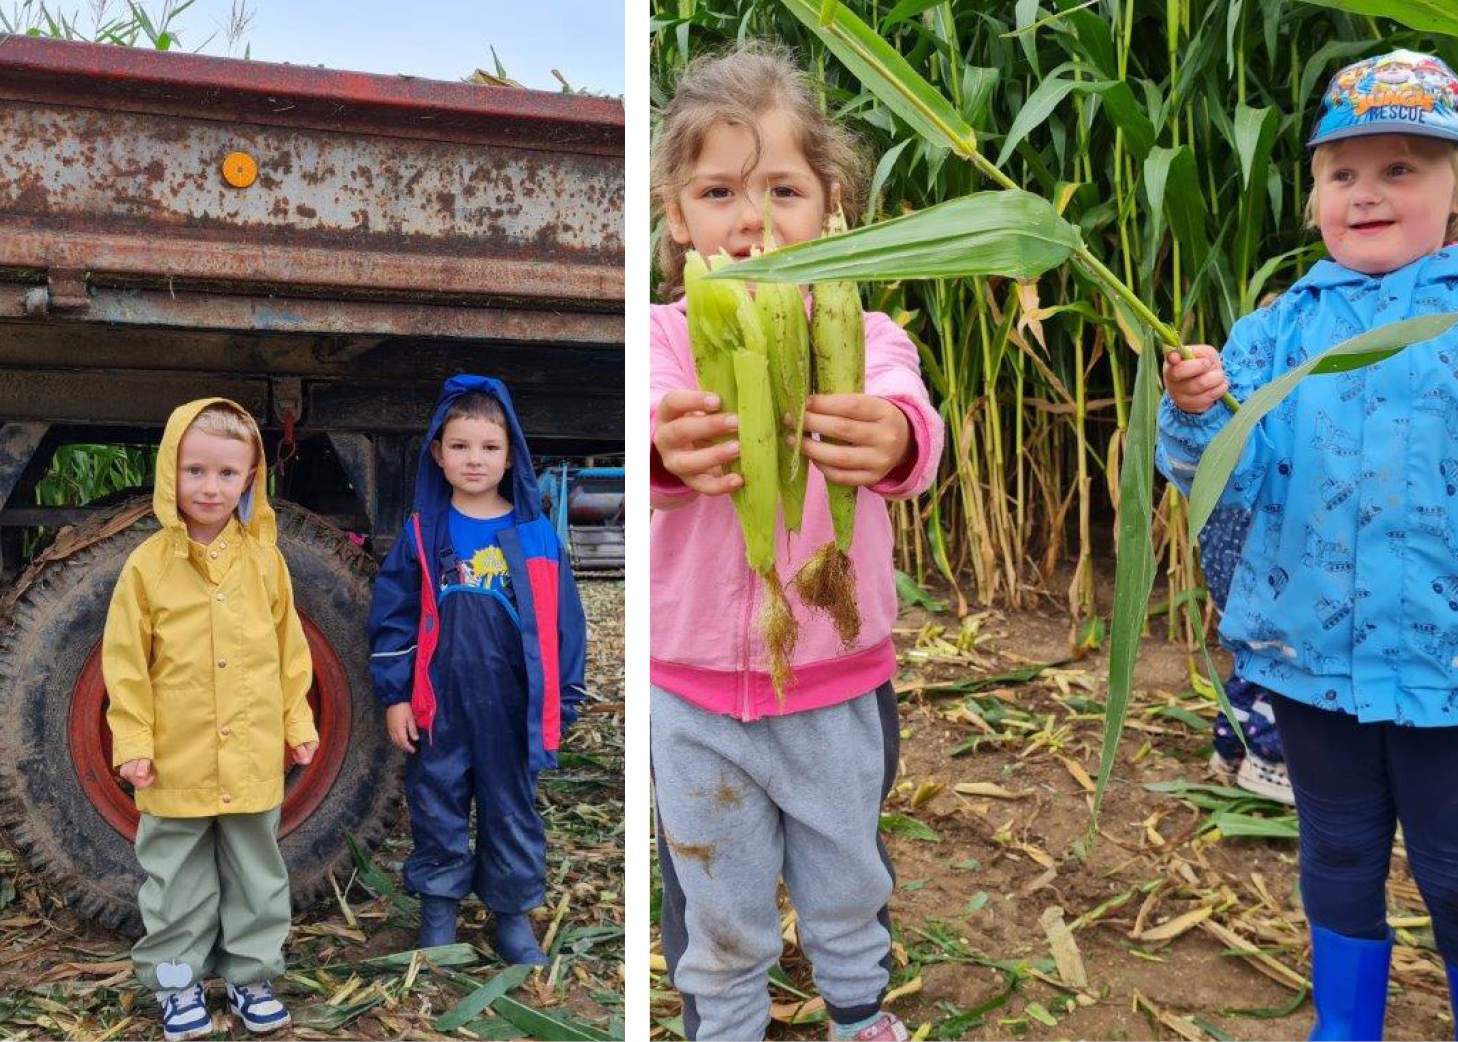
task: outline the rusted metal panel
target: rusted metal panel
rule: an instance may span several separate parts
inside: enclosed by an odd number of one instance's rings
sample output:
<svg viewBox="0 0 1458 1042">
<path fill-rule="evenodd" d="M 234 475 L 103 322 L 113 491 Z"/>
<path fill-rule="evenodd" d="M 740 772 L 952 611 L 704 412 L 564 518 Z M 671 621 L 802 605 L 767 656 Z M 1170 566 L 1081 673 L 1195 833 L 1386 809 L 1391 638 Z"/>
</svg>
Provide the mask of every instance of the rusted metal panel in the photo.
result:
<svg viewBox="0 0 1458 1042">
<path fill-rule="evenodd" d="M 231 285 L 263 283 L 282 291 L 571 302 L 591 307 L 619 306 L 623 296 L 622 210 L 624 178 L 621 157 L 577 155 L 246 125 L 35 104 L 0 110 L 0 154 L 5 156 L 6 177 L 0 178 L 0 268 L 80 268 L 97 284 L 120 278 Z M 240 149 L 258 159 L 259 178 L 248 187 L 232 187 L 222 175 L 224 157 Z"/>
<path fill-rule="evenodd" d="M 205 372 L 0 369 L 0 416 L 19 421 L 47 420 L 54 424 L 81 423 L 160 427 L 177 404 L 213 395 L 230 398 L 249 410 L 263 426 L 277 426 L 272 405 L 274 379 Z M 311 381 L 302 385 L 304 404 L 299 433 L 349 431 L 418 434 L 426 428 L 441 385 L 433 378 L 389 381 Z M 624 437 L 622 399 L 615 394 L 567 393 L 550 386 L 522 386 L 512 394 L 517 413 L 527 438 L 599 445 L 620 445 Z"/>
<path fill-rule="evenodd" d="M 615 397 L 621 409 L 624 381 L 621 349 L 616 344 L 599 348 L 554 344 L 366 336 L 238 333 L 222 330 L 109 325 L 99 322 L 29 321 L 0 322 L 0 369 L 182 370 L 248 376 L 296 377 L 332 381 L 364 380 L 387 391 L 397 380 L 444 379 L 455 372 L 479 372 L 497 376 L 515 390 L 531 386 L 569 398 L 583 394 Z"/>
<path fill-rule="evenodd" d="M 318 384 L 308 387 L 306 425 L 308 429 L 377 431 L 419 434 L 427 428 L 441 385 L 435 381 L 402 381 L 385 386 L 359 382 Z M 541 441 L 556 439 L 620 446 L 624 437 L 622 397 L 606 396 L 566 395 L 547 388 L 526 387 L 512 390 L 513 406 L 525 435 L 539 452 Z"/>
<path fill-rule="evenodd" d="M 593 345 L 622 349 L 625 327 L 621 311 L 610 313 L 578 311 L 359 301 L 335 301 L 198 292 L 91 287 L 87 309 L 58 312 L 50 308 L 48 288 L 14 281 L 0 281 L 0 319 L 30 317 L 137 327 L 172 327 L 181 329 L 424 337 L 438 339 Z"/>
<path fill-rule="evenodd" d="M 565 152 L 623 156 L 624 110 L 621 102 L 577 95 L 452 83 L 412 77 L 378 75 L 0 34 L 0 98 L 51 103 L 62 97 L 69 103 L 117 111 L 161 113 L 283 127 L 305 127 Z"/>
<path fill-rule="evenodd" d="M 9 420 L 47 419 L 55 423 L 86 423 L 161 426 L 175 406 L 200 397 L 218 396 L 232 399 L 252 413 L 262 423 L 268 421 L 268 381 L 263 378 L 241 378 L 218 374 L 157 372 L 132 373 L 80 370 L 10 370 L 0 370 L 0 415 Z"/>
</svg>

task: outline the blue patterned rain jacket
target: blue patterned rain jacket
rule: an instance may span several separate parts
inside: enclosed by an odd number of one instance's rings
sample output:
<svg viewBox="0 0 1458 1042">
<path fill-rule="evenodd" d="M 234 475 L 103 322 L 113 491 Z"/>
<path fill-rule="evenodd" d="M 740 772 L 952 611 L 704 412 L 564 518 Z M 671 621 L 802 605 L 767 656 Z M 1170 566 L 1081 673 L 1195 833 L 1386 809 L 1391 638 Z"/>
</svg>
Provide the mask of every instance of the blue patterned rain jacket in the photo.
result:
<svg viewBox="0 0 1458 1042">
<path fill-rule="evenodd" d="M 1260 422 L 1228 484 L 1221 504 L 1254 511 L 1221 625 L 1221 635 L 1235 651 L 1237 673 L 1287 697 L 1368 720 L 1427 726 L 1458 725 L 1458 329 L 1360 371 L 1312 377 Z M 1449 247 L 1384 276 L 1367 276 L 1323 260 L 1278 300 L 1237 322 L 1221 354 L 1236 400 L 1346 338 L 1404 318 L 1458 309 L 1458 248 Z M 1185 414 L 1165 395 L 1160 407 L 1157 465 L 1187 493 L 1201 453 L 1232 414 L 1220 403 L 1201 415 Z"/>
</svg>

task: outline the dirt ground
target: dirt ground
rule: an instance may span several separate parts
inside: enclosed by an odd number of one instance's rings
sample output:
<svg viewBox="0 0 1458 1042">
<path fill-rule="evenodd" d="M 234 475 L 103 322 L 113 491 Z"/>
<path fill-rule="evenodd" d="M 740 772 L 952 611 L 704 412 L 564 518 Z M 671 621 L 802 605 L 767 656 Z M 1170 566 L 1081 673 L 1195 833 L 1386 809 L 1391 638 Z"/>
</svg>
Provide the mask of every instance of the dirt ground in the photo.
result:
<svg viewBox="0 0 1458 1042">
<path fill-rule="evenodd" d="M 901 770 L 882 825 L 898 876 L 892 903 L 895 963 L 888 1006 L 906 1021 L 917 1039 L 1285 1039 L 1306 1037 L 1313 1015 L 1306 988 L 1310 957 L 1297 889 L 1295 828 L 1290 809 L 1234 791 L 1207 770 L 1214 699 L 1194 688 L 1191 655 L 1167 639 L 1162 617 L 1140 653 L 1130 720 L 1092 842 L 1089 838 L 1091 781 L 1098 769 L 1108 645 L 1071 662 L 1068 617 L 1060 610 L 975 613 L 959 627 L 954 613 L 904 609 L 897 632 L 902 747 Z M 1387 1024 L 1388 1039 L 1453 1038 L 1445 980 L 1423 909 L 1399 848 L 1389 884 L 1389 911 L 1399 930 Z M 825 1015 L 794 937 L 793 911 L 785 904 L 785 978 L 773 987 L 772 1039 L 824 1038 Z M 655 947 L 652 1006 L 656 1037 L 679 1037 L 681 1011 Z M 1145 786 L 1180 781 L 1221 787 L 1180 798 Z M 1052 663 L 1033 680 L 990 679 Z M 1267 831 L 1276 838 L 1230 837 L 1226 832 Z"/>
<path fill-rule="evenodd" d="M 564 742 L 564 769 L 542 774 L 540 803 L 548 828 L 548 904 L 538 911 L 537 933 L 551 943 L 552 965 L 517 980 L 490 951 L 483 929 L 487 912 L 473 901 L 465 902 L 458 946 L 412 957 L 416 902 L 398 893 L 400 864 L 411 849 L 405 818 L 349 879 L 340 879 L 337 901 L 297 913 L 287 948 L 288 972 L 275 986 L 291 1009 L 296 1026 L 270 1039 L 486 1038 L 623 1039 L 623 582 L 590 579 L 580 583 L 589 622 L 589 710 Z M 132 979 L 126 939 L 83 921 L 29 874 L 8 846 L 0 845 L 0 1039 L 159 1039 L 162 1030 L 152 998 Z M 456 1016 L 462 1026 L 441 1032 L 439 1019 L 491 980 L 507 985 L 505 999 Z M 209 992 L 216 1038 L 250 1038 L 237 1019 L 216 1011 L 226 1003 L 216 982 Z"/>
</svg>

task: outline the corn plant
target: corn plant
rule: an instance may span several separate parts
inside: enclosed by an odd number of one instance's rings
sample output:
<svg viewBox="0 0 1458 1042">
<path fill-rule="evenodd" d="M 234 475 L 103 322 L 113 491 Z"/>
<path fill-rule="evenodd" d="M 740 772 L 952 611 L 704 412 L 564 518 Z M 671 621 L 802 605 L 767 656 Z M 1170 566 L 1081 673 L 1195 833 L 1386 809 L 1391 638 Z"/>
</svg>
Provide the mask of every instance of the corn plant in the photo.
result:
<svg viewBox="0 0 1458 1042">
<path fill-rule="evenodd" d="M 727 40 L 753 33 L 794 43 L 824 83 L 825 103 L 863 130 L 881 150 L 868 217 L 919 212 L 748 262 L 735 276 L 799 281 L 849 277 L 886 282 L 870 303 L 898 317 L 918 343 L 950 433 L 950 471 L 919 515 L 903 511 L 902 564 L 919 575 L 928 559 L 958 591 L 969 576 L 978 602 L 1018 604 L 1027 589 L 1046 585 L 1064 554 L 1064 530 L 1077 531 L 1068 601 L 1076 616 L 1093 610 L 1094 506 L 1111 507 L 1118 548 L 1106 728 L 1097 797 L 1108 782 L 1132 682 L 1134 664 L 1160 556 L 1169 575 L 1168 621 L 1173 632 L 1195 584 L 1188 509 L 1171 489 L 1156 503 L 1152 466 L 1160 354 L 1188 343 L 1216 342 L 1269 290 L 1290 282 L 1322 251 L 1312 235 L 1299 231 L 1310 100 L 1334 69 L 1360 55 L 1408 45 L 1453 59 L 1458 43 L 1417 33 L 1447 27 L 1446 5 L 1322 0 L 1340 12 L 1290 2 L 1097 0 L 1042 10 L 1037 0 L 995 4 L 816 2 L 718 4 L 683 0 L 673 12 L 656 5 L 655 67 L 665 96 L 673 73 L 693 51 L 696 30 Z M 1342 345 L 1343 365 L 1368 364 L 1400 344 Z M 1022 207 L 1017 232 L 995 230 L 999 213 Z M 1410 9 L 1430 20 L 1395 26 L 1374 18 L 1405 18 Z M 1191 638 L 1200 622 L 1189 610 Z"/>
</svg>

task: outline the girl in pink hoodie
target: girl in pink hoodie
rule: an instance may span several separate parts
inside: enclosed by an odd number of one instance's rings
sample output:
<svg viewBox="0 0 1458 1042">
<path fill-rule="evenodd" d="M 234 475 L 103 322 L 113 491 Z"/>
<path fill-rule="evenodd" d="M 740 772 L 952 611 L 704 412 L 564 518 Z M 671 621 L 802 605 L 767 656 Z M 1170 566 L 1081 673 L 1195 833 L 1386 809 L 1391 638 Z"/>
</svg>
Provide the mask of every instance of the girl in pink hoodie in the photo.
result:
<svg viewBox="0 0 1458 1042">
<path fill-rule="evenodd" d="M 879 808 L 897 769 L 899 725 L 891 682 L 897 665 L 890 632 L 897 612 L 888 499 L 909 498 L 929 487 L 940 459 L 943 428 L 920 377 L 916 347 L 889 316 L 866 314 L 866 393 L 811 397 L 800 449 L 812 466 L 800 534 L 778 533 L 777 570 L 788 579 L 832 534 L 824 481 L 859 487 L 852 555 L 863 627 L 855 646 L 844 647 L 831 620 L 808 609 L 786 585 L 801 630 L 784 704 L 776 700 L 758 627 L 760 582 L 750 569 L 729 493 L 743 481 L 723 468 L 737 456 L 736 418 L 698 388 L 680 286 L 685 249 L 744 257 L 762 241 L 766 194 L 778 245 L 818 237 L 835 207 L 856 213 L 866 165 L 847 132 L 827 121 L 803 74 L 778 51 L 753 44 L 723 57 L 697 60 L 686 70 L 662 119 L 652 165 L 654 201 L 667 222 L 659 259 L 667 294 L 681 299 L 651 308 L 650 335 L 653 424 L 651 558 L 651 744 L 663 889 L 661 930 L 671 978 L 683 997 L 685 1031 L 690 1039 L 762 1039 L 769 1022 L 768 972 L 782 953 L 776 887 L 782 877 L 798 912 L 799 937 L 833 1021 L 833 1039 L 907 1039 L 904 1024 L 879 1008 L 889 976 L 891 865 L 878 836 Z"/>
</svg>

